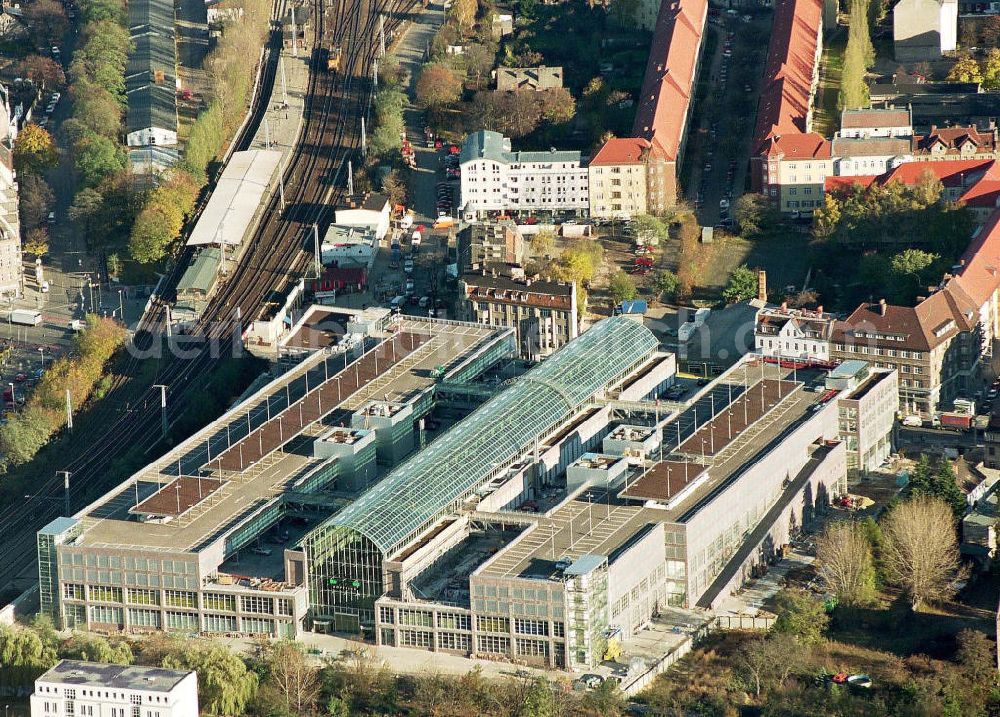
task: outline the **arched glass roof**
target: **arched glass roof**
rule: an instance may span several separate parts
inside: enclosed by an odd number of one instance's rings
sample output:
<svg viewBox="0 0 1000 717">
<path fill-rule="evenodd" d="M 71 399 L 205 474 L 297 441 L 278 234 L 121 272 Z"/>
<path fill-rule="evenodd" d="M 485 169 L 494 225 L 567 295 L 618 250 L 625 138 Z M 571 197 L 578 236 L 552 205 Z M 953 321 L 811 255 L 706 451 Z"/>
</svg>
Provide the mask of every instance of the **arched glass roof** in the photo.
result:
<svg viewBox="0 0 1000 717">
<path fill-rule="evenodd" d="M 450 505 L 470 493 L 498 468 L 516 460 L 543 433 L 559 425 L 590 398 L 653 354 L 659 344 L 651 332 L 633 319 L 614 317 L 600 322 L 512 384 L 413 457 L 403 463 L 359 499 L 332 518 L 328 525 L 352 528 L 370 539 L 385 556 L 394 552 L 441 515 Z"/>
</svg>

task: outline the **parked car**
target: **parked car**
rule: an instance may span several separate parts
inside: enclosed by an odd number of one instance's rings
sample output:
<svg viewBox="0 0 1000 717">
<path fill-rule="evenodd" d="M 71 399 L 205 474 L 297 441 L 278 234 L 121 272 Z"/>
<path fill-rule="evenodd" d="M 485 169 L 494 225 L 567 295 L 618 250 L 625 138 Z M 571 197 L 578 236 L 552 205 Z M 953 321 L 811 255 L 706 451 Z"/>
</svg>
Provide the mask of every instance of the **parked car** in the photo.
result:
<svg viewBox="0 0 1000 717">
<path fill-rule="evenodd" d="M 412 259 L 406 259 L 403 264 L 403 268 L 405 273 L 412 273 L 414 269 L 414 264 Z"/>
</svg>

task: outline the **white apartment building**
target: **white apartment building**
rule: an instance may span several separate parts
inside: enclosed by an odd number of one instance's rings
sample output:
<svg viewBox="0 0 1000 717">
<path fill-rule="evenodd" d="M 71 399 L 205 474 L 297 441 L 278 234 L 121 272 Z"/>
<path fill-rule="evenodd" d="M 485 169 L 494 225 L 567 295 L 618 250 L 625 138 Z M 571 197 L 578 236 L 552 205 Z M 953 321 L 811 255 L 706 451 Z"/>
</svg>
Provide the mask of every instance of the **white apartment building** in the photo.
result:
<svg viewBox="0 0 1000 717">
<path fill-rule="evenodd" d="M 873 369 L 867 360 L 846 360 L 830 372 L 825 383 L 828 389 L 849 389 L 849 393 L 842 394 L 838 401 L 838 432 L 847 449 L 847 465 L 849 476 L 853 477 L 879 468 L 888 458 L 892 451 L 892 435 L 899 407 L 898 374 L 896 369 Z"/>
<path fill-rule="evenodd" d="M 897 108 L 892 106 L 883 108 L 872 108 L 846 109 L 842 111 L 841 128 L 837 136 L 845 138 L 867 138 L 871 137 L 892 138 L 908 138 L 914 136 L 910 108 Z"/>
<path fill-rule="evenodd" d="M 803 309 L 789 309 L 785 303 L 778 307 L 766 306 L 758 311 L 754 328 L 755 351 L 761 355 L 792 359 L 819 361 L 830 361 L 830 341 L 835 321 L 834 316 L 823 312 L 823 306 L 814 311 Z"/>
<path fill-rule="evenodd" d="M 30 698 L 31 717 L 195 717 L 199 715 L 196 672 L 158 668 L 113 665 L 69 660 L 63 660 L 35 680 L 35 691 Z"/>
<path fill-rule="evenodd" d="M 831 141 L 835 176 L 867 176 L 880 175 L 892 170 L 904 163 L 913 161 L 911 138 L 896 137 L 886 138 L 873 136 L 864 138 L 842 137 L 837 136 Z"/>
<path fill-rule="evenodd" d="M 466 219 L 471 221 L 492 212 L 521 214 L 539 212 L 586 214 L 589 207 L 589 184 L 587 168 L 581 164 L 581 153 L 574 151 L 512 152 L 510 139 L 496 132 L 481 130 L 470 135 L 464 143 L 460 154 L 462 211 Z"/>
</svg>

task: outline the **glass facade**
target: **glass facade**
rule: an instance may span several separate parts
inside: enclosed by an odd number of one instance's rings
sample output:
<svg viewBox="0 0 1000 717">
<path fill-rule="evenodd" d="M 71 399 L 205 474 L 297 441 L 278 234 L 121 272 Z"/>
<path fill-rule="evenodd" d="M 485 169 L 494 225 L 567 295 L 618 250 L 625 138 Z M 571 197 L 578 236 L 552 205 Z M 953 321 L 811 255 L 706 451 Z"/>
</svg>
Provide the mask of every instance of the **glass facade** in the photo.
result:
<svg viewBox="0 0 1000 717">
<path fill-rule="evenodd" d="M 310 593 L 310 607 L 314 621 L 328 622 L 330 629 L 337 631 L 356 632 L 361 625 L 374 625 L 374 601 L 383 594 L 382 573 L 382 554 L 371 540 L 355 531 L 344 527 L 325 525 L 311 532 L 306 538 L 304 546 L 307 557 L 308 582 Z"/>
</svg>

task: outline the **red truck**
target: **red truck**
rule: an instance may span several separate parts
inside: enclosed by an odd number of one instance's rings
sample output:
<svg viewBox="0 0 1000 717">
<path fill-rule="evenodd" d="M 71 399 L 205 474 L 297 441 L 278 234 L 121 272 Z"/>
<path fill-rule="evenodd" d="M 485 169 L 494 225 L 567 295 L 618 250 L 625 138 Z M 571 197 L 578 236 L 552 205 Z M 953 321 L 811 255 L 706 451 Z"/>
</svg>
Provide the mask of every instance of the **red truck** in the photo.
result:
<svg viewBox="0 0 1000 717">
<path fill-rule="evenodd" d="M 949 428 L 959 430 L 968 430 L 972 426 L 973 415 L 966 413 L 944 412 L 939 415 L 941 428 Z"/>
</svg>

